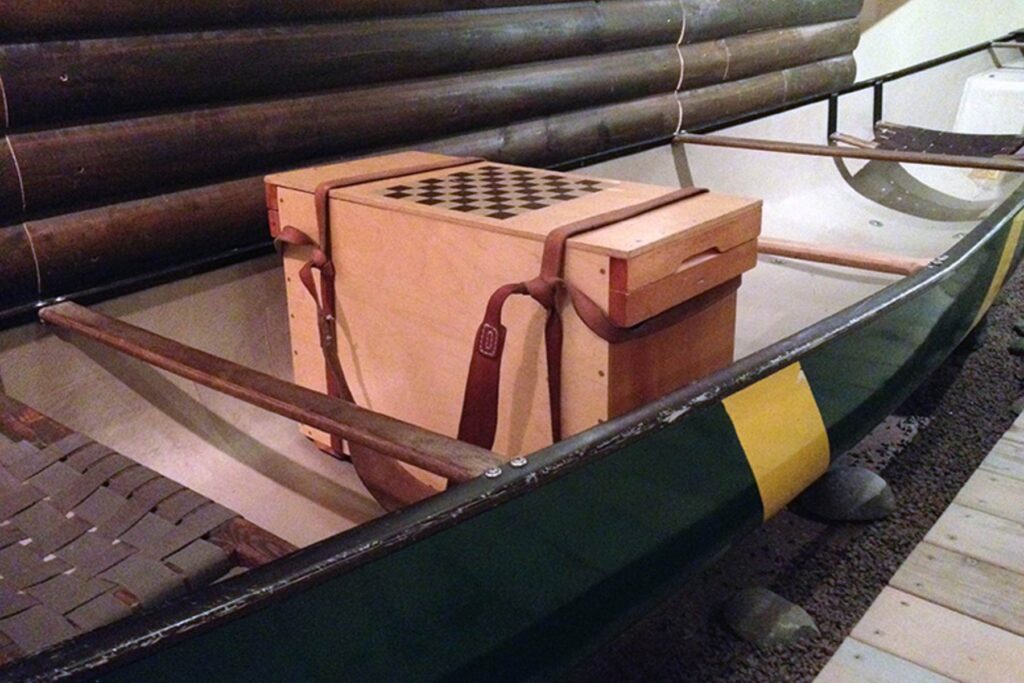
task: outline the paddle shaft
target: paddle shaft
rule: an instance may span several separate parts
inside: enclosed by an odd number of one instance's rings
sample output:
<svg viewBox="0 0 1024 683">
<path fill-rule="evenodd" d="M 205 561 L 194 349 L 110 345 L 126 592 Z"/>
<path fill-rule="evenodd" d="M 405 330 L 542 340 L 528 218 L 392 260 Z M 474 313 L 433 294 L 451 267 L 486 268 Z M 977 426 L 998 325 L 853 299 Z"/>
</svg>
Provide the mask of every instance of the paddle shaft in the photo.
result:
<svg viewBox="0 0 1024 683">
<path fill-rule="evenodd" d="M 79 334 L 165 370 L 280 415 L 370 448 L 384 455 L 458 482 L 469 480 L 504 463 L 494 453 L 359 407 L 355 405 L 279 379 L 144 330 L 70 302 L 66 302 L 42 309 L 39 315 L 44 322 Z"/>
</svg>

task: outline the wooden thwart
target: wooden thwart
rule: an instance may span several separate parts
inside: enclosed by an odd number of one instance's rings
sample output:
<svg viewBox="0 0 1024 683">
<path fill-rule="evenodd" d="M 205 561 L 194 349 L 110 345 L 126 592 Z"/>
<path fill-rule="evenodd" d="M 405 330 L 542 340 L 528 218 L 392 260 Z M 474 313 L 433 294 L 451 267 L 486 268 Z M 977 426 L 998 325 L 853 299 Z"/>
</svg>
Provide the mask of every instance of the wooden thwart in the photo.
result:
<svg viewBox="0 0 1024 683">
<path fill-rule="evenodd" d="M 931 261 L 926 259 L 847 249 L 832 246 L 818 245 L 796 241 L 761 237 L 758 241 L 758 249 L 759 253 L 880 272 L 904 275 L 910 275 L 927 266 Z"/>
<path fill-rule="evenodd" d="M 370 448 L 380 453 L 458 482 L 475 478 L 487 470 L 501 465 L 502 461 L 489 451 L 460 442 L 268 375 L 160 336 L 70 302 L 42 309 L 39 316 L 44 322 L 75 332 L 160 368 L 289 418 Z"/>
<path fill-rule="evenodd" d="M 866 140 L 862 138 L 847 134 L 838 132 L 830 135 L 829 138 L 831 141 L 848 145 L 852 147 L 866 149 L 876 149 L 879 147 L 878 143 L 872 140 Z"/>
<path fill-rule="evenodd" d="M 803 155 L 840 158 L 847 158 L 944 166 L 963 168 L 974 168 L 1013 172 L 1024 172 L 1024 161 L 1009 158 L 969 156 L 908 151 L 851 147 L 851 148 L 781 141 L 712 135 L 681 133 L 674 137 L 675 142 L 721 147 Z"/>
</svg>

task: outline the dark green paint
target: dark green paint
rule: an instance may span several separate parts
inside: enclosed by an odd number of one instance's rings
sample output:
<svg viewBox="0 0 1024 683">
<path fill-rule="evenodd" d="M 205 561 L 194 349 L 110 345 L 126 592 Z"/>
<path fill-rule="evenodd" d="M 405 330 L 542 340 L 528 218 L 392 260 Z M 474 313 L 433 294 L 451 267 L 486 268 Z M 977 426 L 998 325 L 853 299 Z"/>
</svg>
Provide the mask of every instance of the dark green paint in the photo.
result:
<svg viewBox="0 0 1024 683">
<path fill-rule="evenodd" d="M 949 273 L 948 277 L 898 307 L 875 318 L 854 333 L 842 336 L 802 359 L 802 366 L 807 374 L 827 428 L 833 453 L 842 453 L 864 436 L 865 428 L 876 424 L 898 407 L 947 356 L 968 333 L 996 272 L 1022 193 L 1017 192 L 1017 202 L 1009 202 L 995 218 L 1001 229 Z M 1020 255 L 1020 243 L 1015 257 Z"/>
<path fill-rule="evenodd" d="M 747 461 L 721 404 L 714 404 L 670 428 L 656 432 L 614 454 L 503 505 L 302 594 L 180 644 L 102 678 L 106 681 L 250 680 L 273 681 L 422 680 L 443 676 L 490 680 L 546 674 L 561 667 L 608 629 L 609 621 L 621 619 L 666 590 L 761 521 L 761 505 Z"/>
</svg>

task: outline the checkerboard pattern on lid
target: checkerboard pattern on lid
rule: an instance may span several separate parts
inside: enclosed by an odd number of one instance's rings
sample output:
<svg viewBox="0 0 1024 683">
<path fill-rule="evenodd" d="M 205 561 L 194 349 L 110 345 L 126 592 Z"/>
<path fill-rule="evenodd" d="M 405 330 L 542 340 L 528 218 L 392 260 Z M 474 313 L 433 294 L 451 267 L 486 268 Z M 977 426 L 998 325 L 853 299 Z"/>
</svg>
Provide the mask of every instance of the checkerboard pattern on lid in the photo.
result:
<svg viewBox="0 0 1024 683">
<path fill-rule="evenodd" d="M 377 191 L 384 197 L 467 214 L 481 215 L 492 219 L 503 220 L 602 191 L 608 187 L 608 182 L 553 172 L 494 165 L 484 165 L 471 170 L 459 171 L 407 183 L 399 183 Z"/>
</svg>

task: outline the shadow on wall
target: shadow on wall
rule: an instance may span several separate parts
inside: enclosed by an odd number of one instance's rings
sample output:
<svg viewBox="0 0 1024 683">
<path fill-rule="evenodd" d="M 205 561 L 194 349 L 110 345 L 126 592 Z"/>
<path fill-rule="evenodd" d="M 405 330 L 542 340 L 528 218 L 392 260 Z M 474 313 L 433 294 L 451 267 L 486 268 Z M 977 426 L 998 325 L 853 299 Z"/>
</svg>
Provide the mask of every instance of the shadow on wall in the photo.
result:
<svg viewBox="0 0 1024 683">
<path fill-rule="evenodd" d="M 890 14 L 902 6 L 911 1 L 909 0 L 865 0 L 862 10 L 859 16 L 860 24 L 860 28 L 862 32 L 873 26 Z"/>
</svg>

